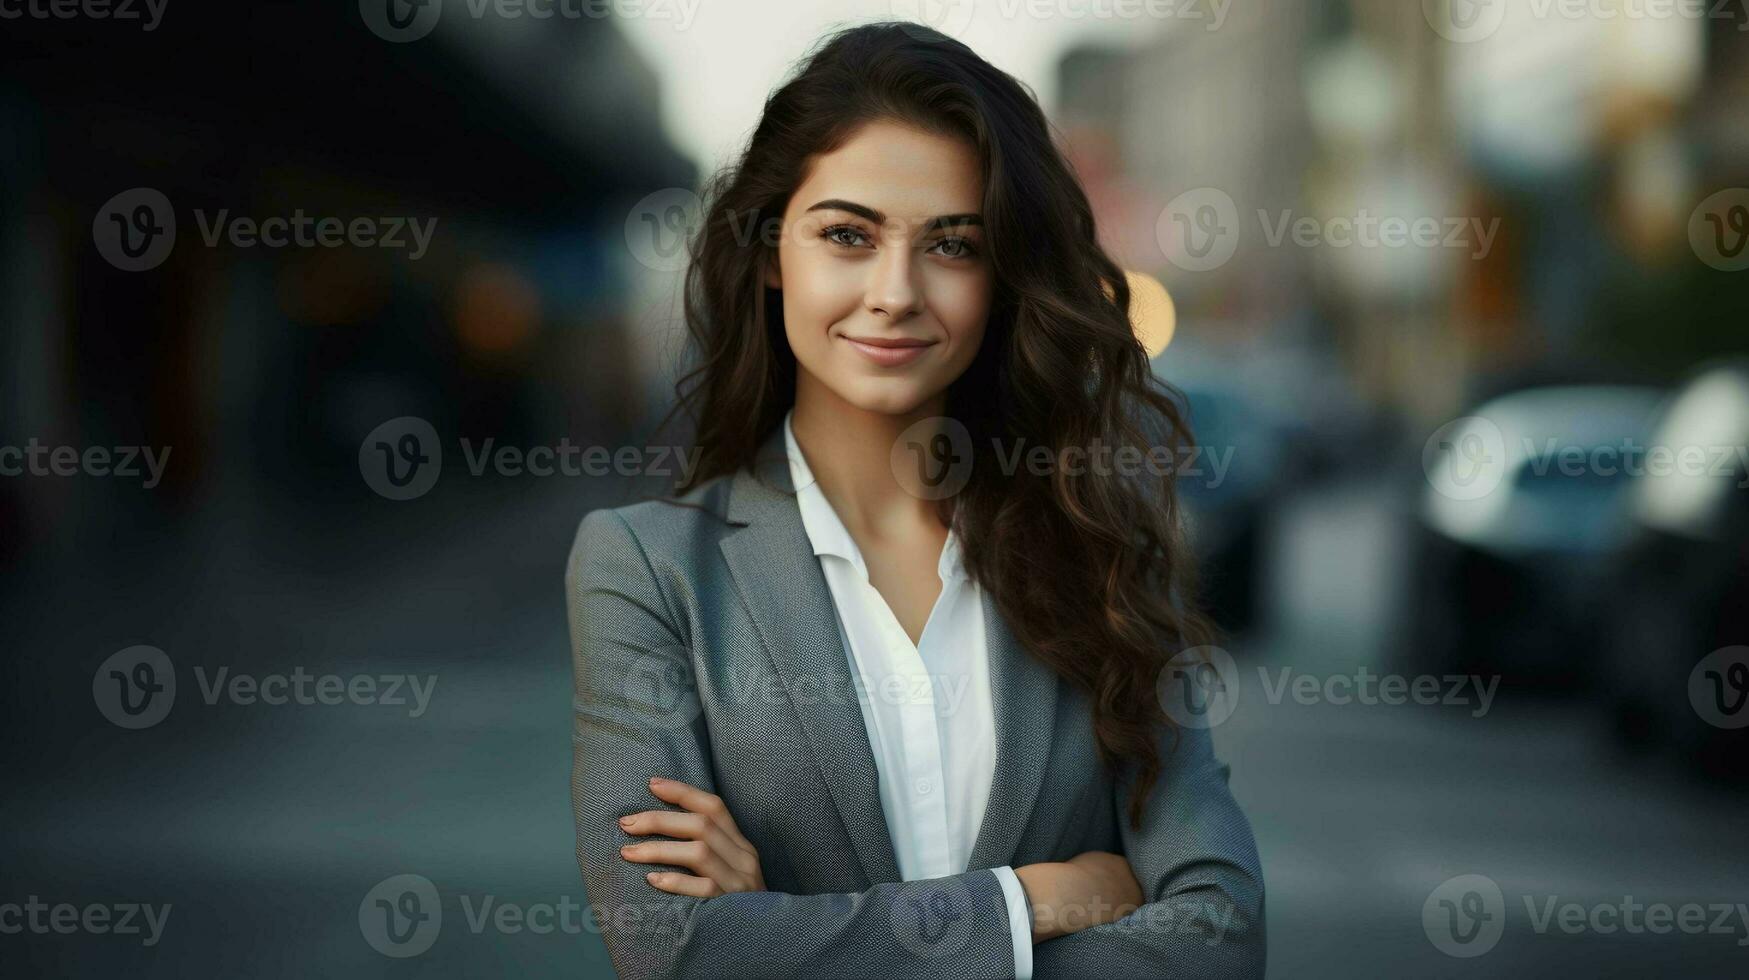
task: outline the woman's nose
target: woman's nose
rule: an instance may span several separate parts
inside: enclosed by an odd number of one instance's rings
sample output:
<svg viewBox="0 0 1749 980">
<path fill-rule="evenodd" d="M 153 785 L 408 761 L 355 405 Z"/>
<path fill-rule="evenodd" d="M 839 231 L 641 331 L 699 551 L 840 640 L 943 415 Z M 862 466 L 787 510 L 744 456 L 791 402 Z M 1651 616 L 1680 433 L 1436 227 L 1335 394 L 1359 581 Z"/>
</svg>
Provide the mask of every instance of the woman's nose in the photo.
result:
<svg viewBox="0 0 1749 980">
<path fill-rule="evenodd" d="M 920 299 L 920 290 L 911 250 L 905 243 L 887 245 L 881 249 L 872 269 L 864 304 L 872 312 L 885 314 L 894 321 L 901 320 L 914 311 Z"/>
</svg>

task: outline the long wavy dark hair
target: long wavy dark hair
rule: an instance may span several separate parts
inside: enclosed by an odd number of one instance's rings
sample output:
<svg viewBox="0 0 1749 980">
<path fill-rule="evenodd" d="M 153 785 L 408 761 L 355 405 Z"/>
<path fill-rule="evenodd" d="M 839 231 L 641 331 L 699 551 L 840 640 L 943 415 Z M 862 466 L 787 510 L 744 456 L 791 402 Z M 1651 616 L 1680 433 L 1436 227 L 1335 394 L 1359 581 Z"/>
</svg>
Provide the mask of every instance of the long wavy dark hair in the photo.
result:
<svg viewBox="0 0 1749 980">
<path fill-rule="evenodd" d="M 1216 641 L 1217 629 L 1197 608 L 1194 566 L 1185 545 L 1171 474 L 1140 479 L 1083 466 L 1080 474 L 1007 472 L 978 452 L 996 439 L 1008 447 L 1160 447 L 1176 454 L 1193 443 L 1170 386 L 1157 379 L 1129 318 L 1130 291 L 1124 274 L 1097 244 L 1091 208 L 1031 92 L 951 37 L 914 23 L 875 23 L 834 32 L 768 100 L 742 157 L 705 184 L 701 222 L 691 239 L 683 310 L 696 363 L 676 384 L 676 401 L 662 425 L 683 409 L 695 431 L 697 463 L 674 494 L 751 465 L 757 449 L 794 403 L 797 366 L 784 331 L 781 292 L 764 285 L 763 273 L 776 248 L 771 237 L 748 232 L 779 222 L 811 156 L 833 151 L 868 121 L 888 118 L 975 145 L 986 179 L 982 212 L 996 289 L 983 343 L 972 365 L 949 388 L 947 413 L 971 434 L 974 457 L 964 489 L 941 502 L 942 520 L 960 535 L 967 574 L 989 593 L 1022 646 L 1089 695 L 1102 760 L 1114 773 L 1120 764 L 1140 765 L 1129 814 L 1135 828 L 1162 767 L 1156 735 L 1172 722 L 1160 705 L 1155 680 L 1178 652 Z"/>
</svg>

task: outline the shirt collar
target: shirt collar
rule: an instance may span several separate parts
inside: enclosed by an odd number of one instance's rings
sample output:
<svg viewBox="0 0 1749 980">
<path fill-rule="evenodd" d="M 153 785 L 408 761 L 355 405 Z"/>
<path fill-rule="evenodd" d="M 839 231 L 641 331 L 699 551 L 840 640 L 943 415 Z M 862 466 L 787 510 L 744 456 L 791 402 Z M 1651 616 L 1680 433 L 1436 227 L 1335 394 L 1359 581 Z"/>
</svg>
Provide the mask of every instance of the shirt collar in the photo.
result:
<svg viewBox="0 0 1749 980">
<path fill-rule="evenodd" d="M 791 475 L 803 524 L 815 555 L 834 555 L 851 563 L 867 581 L 867 567 L 858 547 L 819 486 L 794 436 L 791 419 L 793 415 L 793 408 L 784 415 L 783 426 L 785 443 Z M 938 566 L 938 574 L 944 583 L 964 576 L 957 535 L 950 529 Z"/>
</svg>

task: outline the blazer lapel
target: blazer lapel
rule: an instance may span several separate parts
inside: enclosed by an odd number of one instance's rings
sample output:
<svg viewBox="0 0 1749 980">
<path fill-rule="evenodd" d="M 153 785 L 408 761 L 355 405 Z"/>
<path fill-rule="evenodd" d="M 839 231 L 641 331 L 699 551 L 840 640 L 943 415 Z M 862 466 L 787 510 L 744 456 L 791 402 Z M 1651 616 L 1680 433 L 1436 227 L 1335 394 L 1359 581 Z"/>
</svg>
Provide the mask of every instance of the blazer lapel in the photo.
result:
<svg viewBox="0 0 1749 980">
<path fill-rule="evenodd" d="M 734 476 L 728 503 L 728 520 L 748 525 L 719 543 L 743 602 L 806 733 L 812 751 L 870 884 L 900 880 L 897 859 L 879 795 L 878 773 L 846 655 L 838 631 L 832 596 L 799 516 L 780 426 L 761 446 L 755 465 L 764 480 L 779 490 L 763 485 L 744 468 Z M 797 693 L 800 680 L 820 686 Z M 821 697 L 821 691 L 843 692 L 844 697 Z"/>
<path fill-rule="evenodd" d="M 747 526 L 723 539 L 720 546 L 744 604 L 787 691 L 869 883 L 900 881 L 897 859 L 879 795 L 878 772 L 859 705 L 795 690 L 798 678 L 818 679 L 827 691 L 855 692 L 830 592 L 799 515 L 780 426 L 762 443 L 753 466 L 734 475 L 727 507 L 729 521 Z M 995 768 L 990 796 L 966 871 L 1010 864 L 1039 796 L 1055 731 L 1058 679 L 1049 667 L 1028 654 L 1007 627 L 988 592 L 981 588 L 996 738 Z"/>
<path fill-rule="evenodd" d="M 980 588 L 983 603 L 996 740 L 994 775 L 984 818 L 968 860 L 968 870 L 1012 864 L 1022 834 L 1037 802 L 1055 733 L 1058 678 L 1051 668 L 1026 652 L 998 612 L 991 594 Z"/>
</svg>

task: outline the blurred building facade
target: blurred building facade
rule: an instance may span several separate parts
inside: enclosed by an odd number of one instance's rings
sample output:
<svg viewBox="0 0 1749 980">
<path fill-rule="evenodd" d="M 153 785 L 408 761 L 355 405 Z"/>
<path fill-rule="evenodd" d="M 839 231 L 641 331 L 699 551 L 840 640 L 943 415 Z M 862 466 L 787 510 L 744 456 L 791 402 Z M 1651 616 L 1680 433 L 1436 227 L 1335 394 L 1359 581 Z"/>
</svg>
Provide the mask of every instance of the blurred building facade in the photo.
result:
<svg viewBox="0 0 1749 980">
<path fill-rule="evenodd" d="M 0 563 L 51 542 L 65 550 L 123 535 L 205 506 L 220 487 L 304 501 L 312 520 L 343 526 L 372 505 L 362 481 L 329 478 L 355 466 L 359 442 L 376 424 L 404 414 L 427 418 L 447 439 L 486 432 L 505 440 L 625 439 L 643 380 L 631 360 L 625 213 L 654 186 L 691 186 L 695 170 L 657 130 L 656 80 L 608 19 L 519 20 L 449 16 L 426 38 L 394 44 L 371 32 L 356 5 L 228 4 L 199 1 L 176 6 L 173 24 L 114 43 L 114 21 L 39 20 L 0 36 L 0 171 L 0 246 L 7 256 L 0 291 L 7 327 L 0 341 L 5 445 L 171 445 L 173 462 L 152 494 L 115 480 L 0 480 Z M 427 248 L 402 233 L 403 247 L 240 247 L 225 235 L 206 241 L 217 220 L 292 217 L 431 223 Z M 93 222 L 107 201 L 135 187 L 159 191 L 175 209 L 177 243 L 161 266 L 136 273 L 115 268 L 94 247 Z"/>
<path fill-rule="evenodd" d="M 1741 283 L 1695 259 L 1688 233 L 1692 212 L 1710 193 L 1749 183 L 1741 117 L 1747 45 L 1738 21 L 1709 17 L 1576 19 L 1515 4 L 1490 34 L 1455 39 L 1440 31 L 1440 5 L 1368 0 L 1319 0 L 1287 8 L 1235 4 L 1219 30 L 1191 19 L 1167 23 L 1156 41 L 1134 49 L 1086 49 L 1064 61 L 1062 119 L 1114 255 L 1164 280 L 1178 303 L 1184 339 L 1220 350 L 1307 343 L 1337 355 L 1364 398 L 1416 425 L 1448 418 L 1475 397 L 1527 375 L 1620 375 L 1666 383 L 1698 359 L 1742 348 L 1746 293 Z M 1157 223 L 1173 203 L 1211 188 L 1232 201 L 1239 229 L 1233 258 L 1210 269 L 1183 260 Z M 1346 247 L 1318 232 L 1312 245 L 1296 246 L 1291 224 L 1309 218 L 1324 230 L 1369 216 L 1435 220 L 1459 247 Z"/>
</svg>

